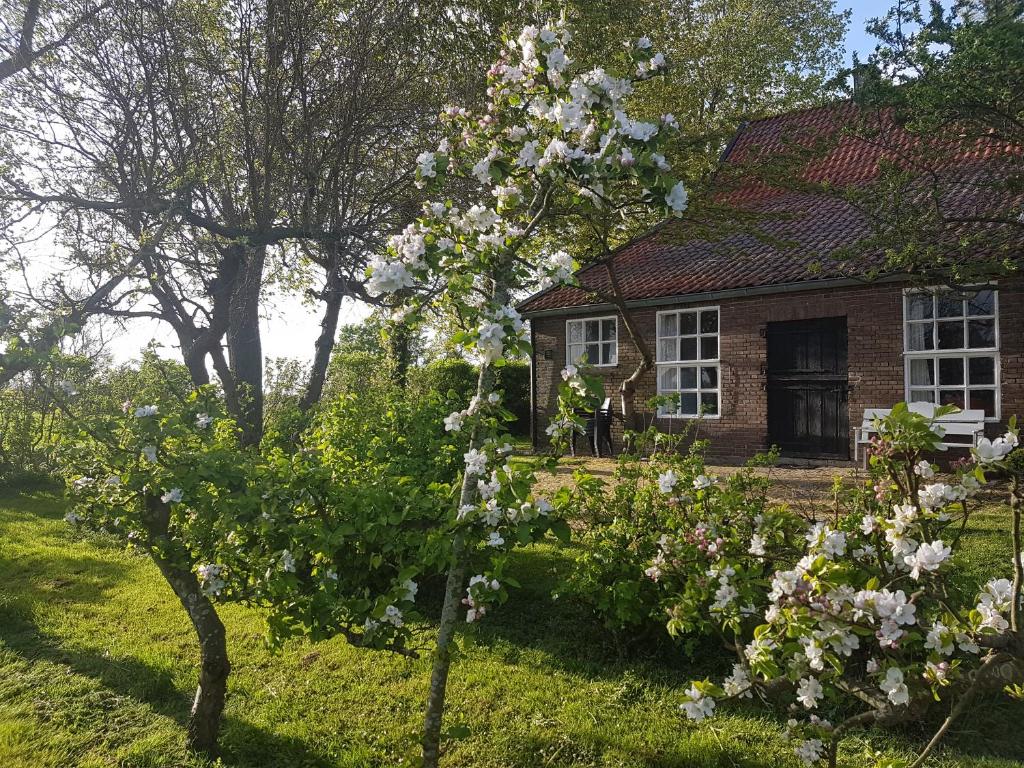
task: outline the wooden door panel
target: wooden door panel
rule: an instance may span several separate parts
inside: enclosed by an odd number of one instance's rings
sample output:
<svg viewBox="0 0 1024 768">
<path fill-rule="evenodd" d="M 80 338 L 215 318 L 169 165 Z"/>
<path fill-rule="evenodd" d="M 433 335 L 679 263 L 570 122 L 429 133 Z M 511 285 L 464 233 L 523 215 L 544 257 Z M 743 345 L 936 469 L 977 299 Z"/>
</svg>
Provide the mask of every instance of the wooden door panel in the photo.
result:
<svg viewBox="0 0 1024 768">
<path fill-rule="evenodd" d="M 813 320 L 769 324 L 767 332 L 767 368 L 768 428 L 770 441 L 788 455 L 849 457 L 847 336 L 845 318 L 825 318 Z"/>
</svg>

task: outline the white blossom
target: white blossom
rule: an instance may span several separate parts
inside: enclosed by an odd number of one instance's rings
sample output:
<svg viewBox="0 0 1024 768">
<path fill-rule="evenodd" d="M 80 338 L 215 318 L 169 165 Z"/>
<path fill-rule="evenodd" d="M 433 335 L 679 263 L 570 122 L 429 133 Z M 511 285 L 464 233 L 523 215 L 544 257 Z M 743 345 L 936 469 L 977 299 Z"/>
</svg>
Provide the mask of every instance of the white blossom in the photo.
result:
<svg viewBox="0 0 1024 768">
<path fill-rule="evenodd" d="M 158 412 L 158 407 L 155 405 L 149 405 L 145 406 L 141 406 L 135 409 L 134 414 L 136 418 L 143 418 L 155 416 Z"/>
<path fill-rule="evenodd" d="M 226 581 L 222 575 L 225 570 L 225 566 L 220 564 L 207 563 L 197 567 L 197 574 L 200 579 L 202 591 L 209 596 L 215 596 L 220 594 L 226 586 Z"/>
<path fill-rule="evenodd" d="M 464 454 L 464 458 L 467 474 L 474 475 L 483 475 L 485 471 L 488 458 L 486 453 L 474 448 Z"/>
<path fill-rule="evenodd" d="M 414 285 L 414 279 L 405 264 L 399 261 L 395 262 L 389 262 L 379 256 L 374 256 L 369 263 L 370 275 L 366 285 L 367 291 L 372 297 L 387 293 L 392 293 L 401 289 L 410 287 Z"/>
<path fill-rule="evenodd" d="M 678 181 L 665 197 L 665 202 L 677 217 L 687 209 L 688 203 L 688 194 L 682 181 Z"/>
<path fill-rule="evenodd" d="M 824 746 L 821 740 L 816 738 L 804 740 L 793 750 L 795 754 L 805 765 L 810 766 L 819 761 L 822 757 L 824 753 Z"/>
<path fill-rule="evenodd" d="M 280 558 L 280 566 L 283 571 L 291 573 L 295 572 L 296 569 L 294 556 L 288 549 L 282 551 Z"/>
<path fill-rule="evenodd" d="M 887 695 L 888 699 L 893 705 L 900 706 L 906 705 L 909 701 L 909 692 L 907 687 L 904 682 L 904 676 L 902 670 L 897 667 L 891 667 L 887 670 L 885 679 L 880 683 L 880 689 Z"/>
<path fill-rule="evenodd" d="M 733 665 L 732 674 L 723 681 L 723 688 L 727 695 L 748 698 L 752 698 L 751 681 L 748 672 L 742 664 L 737 663 Z"/>
<path fill-rule="evenodd" d="M 765 540 L 763 536 L 755 533 L 751 538 L 748 552 L 756 556 L 763 556 L 766 554 L 765 545 Z"/>
<path fill-rule="evenodd" d="M 444 422 L 445 430 L 451 432 L 456 432 L 461 431 L 466 414 L 460 411 L 455 411 L 444 418 Z"/>
<path fill-rule="evenodd" d="M 171 503 L 180 503 L 183 498 L 183 491 L 179 488 L 174 488 L 164 493 L 161 497 L 161 501 L 166 504 Z"/>
<path fill-rule="evenodd" d="M 984 437 L 980 438 L 976 447 L 973 452 L 979 463 L 990 463 L 1003 460 L 1018 444 L 1018 437 L 1012 433 L 1007 433 L 1001 437 L 991 440 Z"/>
<path fill-rule="evenodd" d="M 801 679 L 797 688 L 797 699 L 805 708 L 812 709 L 817 707 L 818 702 L 824 695 L 823 689 L 817 678 L 813 677 L 807 677 Z"/>
<path fill-rule="evenodd" d="M 714 484 L 715 479 L 702 474 L 699 474 L 693 481 L 692 485 L 697 490 L 707 489 Z"/>
<path fill-rule="evenodd" d="M 712 716 L 715 709 L 716 703 L 713 697 L 706 696 L 693 685 L 685 692 L 687 699 L 680 706 L 688 718 L 696 722 L 700 722 L 706 718 Z"/>
<path fill-rule="evenodd" d="M 659 474 L 657 483 L 658 482 L 660 493 L 667 494 L 671 493 L 678 482 L 678 478 L 671 468 L 663 473 Z"/>
<path fill-rule="evenodd" d="M 904 561 L 911 568 L 910 574 L 915 580 L 919 579 L 922 570 L 930 572 L 937 570 L 944 561 L 949 558 L 951 551 L 950 547 L 944 545 L 943 541 L 939 539 L 931 543 L 922 543 L 912 555 L 905 556 Z"/>
<path fill-rule="evenodd" d="M 954 649 L 952 635 L 946 626 L 938 620 L 927 633 L 924 647 L 946 656 L 952 655 Z"/>
</svg>

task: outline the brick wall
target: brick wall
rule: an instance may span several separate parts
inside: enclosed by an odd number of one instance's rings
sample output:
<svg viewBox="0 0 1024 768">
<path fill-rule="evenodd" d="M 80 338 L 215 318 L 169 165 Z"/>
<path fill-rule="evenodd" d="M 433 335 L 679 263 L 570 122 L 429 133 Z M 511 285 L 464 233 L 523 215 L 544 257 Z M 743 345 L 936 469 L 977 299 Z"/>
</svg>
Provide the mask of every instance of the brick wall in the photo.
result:
<svg viewBox="0 0 1024 768">
<path fill-rule="evenodd" d="M 710 439 L 712 456 L 724 460 L 744 459 L 769 447 L 767 424 L 767 397 L 765 389 L 766 341 L 764 334 L 768 323 L 830 317 L 846 317 L 848 330 L 849 410 L 851 425 L 859 424 L 865 407 L 887 407 L 904 398 L 902 286 L 894 284 L 877 284 L 868 286 L 815 290 L 704 302 L 720 307 L 721 413 L 718 419 L 704 419 L 700 435 Z M 1001 352 L 1002 419 L 1014 413 L 1024 414 L 1024 280 L 1001 281 L 999 295 Z M 603 311 L 533 319 L 538 437 L 543 438 L 547 414 L 554 411 L 560 372 L 565 364 L 565 320 L 571 318 L 608 315 Z M 620 320 L 617 366 L 592 370 L 603 378 L 615 411 L 619 411 L 618 385 L 638 366 L 640 356 Z M 633 311 L 635 322 L 654 351 L 656 311 L 704 305 L 693 303 Z M 647 372 L 638 388 L 633 407 L 639 412 L 650 397 L 656 394 L 656 372 Z M 680 431 L 681 420 L 659 419 L 659 429 Z M 615 446 L 621 446 L 621 423 L 616 421 Z"/>
</svg>

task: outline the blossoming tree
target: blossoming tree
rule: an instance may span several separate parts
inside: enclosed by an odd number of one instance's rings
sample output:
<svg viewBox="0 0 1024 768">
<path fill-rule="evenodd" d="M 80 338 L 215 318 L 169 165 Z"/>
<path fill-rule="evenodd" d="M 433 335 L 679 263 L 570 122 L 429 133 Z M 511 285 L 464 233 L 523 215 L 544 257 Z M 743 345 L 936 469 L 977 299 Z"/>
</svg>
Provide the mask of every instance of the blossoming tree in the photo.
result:
<svg viewBox="0 0 1024 768">
<path fill-rule="evenodd" d="M 386 253 L 370 266 L 368 289 L 380 294 L 401 292 L 404 313 L 415 319 L 432 305 L 443 305 L 463 321 L 463 329 L 453 340 L 481 364 L 476 395 L 468 408 L 445 419 L 447 430 L 469 432 L 463 481 L 452 520 L 452 547 L 425 719 L 423 753 L 425 766 L 438 765 L 444 699 L 456 624 L 463 604 L 468 622 L 479 620 L 505 594 L 501 573 L 505 552 L 551 530 L 548 502 L 531 496 L 531 472 L 508 460 L 500 392 L 495 391 L 495 368 L 529 351 L 523 321 L 510 302 L 516 292 L 537 282 L 544 287 L 571 279 L 573 260 L 563 251 L 554 251 L 548 245 L 567 220 L 602 222 L 637 205 L 650 206 L 678 215 L 685 211 L 687 194 L 664 158 L 663 142 L 678 129 L 671 114 L 649 123 L 628 116 L 624 102 L 637 84 L 663 72 L 666 62 L 645 37 L 625 47 L 621 76 L 599 68 L 577 72 L 567 50 L 572 35 L 563 24 L 542 28 L 528 27 L 515 39 L 506 39 L 503 53 L 487 74 L 489 103 L 482 113 L 453 107 L 441 116 L 450 134 L 435 151 L 418 156 L 417 183 L 435 191 L 454 178 L 475 189 L 475 201 L 460 208 L 444 198 L 424 204 L 423 215 L 392 240 Z M 566 391 L 580 393 L 588 388 L 578 372 L 566 371 Z M 576 427 L 567 413 L 552 429 L 555 438 Z M 469 576 L 471 564 L 480 572 Z"/>
<path fill-rule="evenodd" d="M 829 522 L 812 522 L 806 529 L 802 556 L 797 561 L 775 567 L 767 594 L 749 611 L 755 617 L 731 675 L 720 684 L 695 680 L 686 692 L 682 708 L 696 722 L 711 716 L 720 700 L 787 691 L 806 718 L 790 720 L 787 733 L 795 742 L 795 754 L 809 766 L 822 761 L 835 766 L 839 741 L 855 727 L 895 724 L 920 717 L 935 700 L 951 702 L 950 713 L 914 765 L 918 767 L 980 691 L 1003 689 L 1017 698 L 1024 693 L 1024 641 L 1019 620 L 1022 577 L 1019 498 L 1013 496 L 1013 578 L 995 578 L 966 595 L 948 578 L 949 564 L 968 522 L 972 499 L 989 473 L 1005 470 L 1018 441 L 1014 423 L 1002 438 L 980 441 L 972 462 L 960 463 L 953 483 L 941 482 L 924 454 L 939 450 L 941 426 L 900 404 L 878 426 L 878 436 L 872 446 L 872 485 L 854 499 L 852 511 Z M 820 704 L 831 699 L 858 706 L 859 711 L 835 725 L 817 715 Z M 732 561 L 716 556 L 709 558 L 709 574 L 745 571 L 742 557 Z M 747 551 L 755 557 L 762 550 L 763 538 L 756 530 Z"/>
</svg>

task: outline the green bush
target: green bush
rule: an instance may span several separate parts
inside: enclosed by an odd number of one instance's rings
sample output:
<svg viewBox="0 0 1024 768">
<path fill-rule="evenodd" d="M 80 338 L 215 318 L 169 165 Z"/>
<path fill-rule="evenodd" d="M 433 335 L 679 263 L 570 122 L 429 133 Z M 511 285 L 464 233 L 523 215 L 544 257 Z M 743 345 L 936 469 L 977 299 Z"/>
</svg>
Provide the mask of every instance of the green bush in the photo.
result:
<svg viewBox="0 0 1024 768">
<path fill-rule="evenodd" d="M 459 410 L 467 407 L 476 389 L 478 373 L 477 367 L 462 359 L 450 358 L 435 361 L 423 366 L 410 369 L 408 385 L 411 391 L 422 397 L 434 392 L 444 397 L 454 393 L 453 399 Z M 509 432 L 517 437 L 529 434 L 530 394 L 530 372 L 528 363 L 512 363 L 496 369 L 497 378 L 495 389 L 504 392 L 503 406 L 517 418 L 507 425 Z"/>
<path fill-rule="evenodd" d="M 745 620 L 739 612 L 729 618 L 715 608 L 717 582 L 711 575 L 716 559 L 730 549 L 745 552 L 755 530 L 765 530 L 765 557 L 750 559 L 745 572 L 735 575 L 734 582 L 741 595 L 760 588 L 775 551 L 786 545 L 787 533 L 797 528 L 798 518 L 784 508 L 771 506 L 767 500 L 768 480 L 747 468 L 723 479 L 705 475 L 704 452 L 707 441 L 695 441 L 686 453 L 679 452 L 682 436 L 658 435 L 657 448 L 647 460 L 632 452 L 619 455 L 612 485 L 580 472 L 575 488 L 561 497 L 559 505 L 585 526 L 566 591 L 589 606 L 611 632 L 632 636 L 656 627 L 667 627 L 674 634 L 718 631 L 716 622 L 707 620 L 710 615 L 723 622 Z M 754 459 L 751 465 L 771 463 L 773 456 Z M 650 434 L 637 436 L 637 442 L 652 442 Z"/>
</svg>

